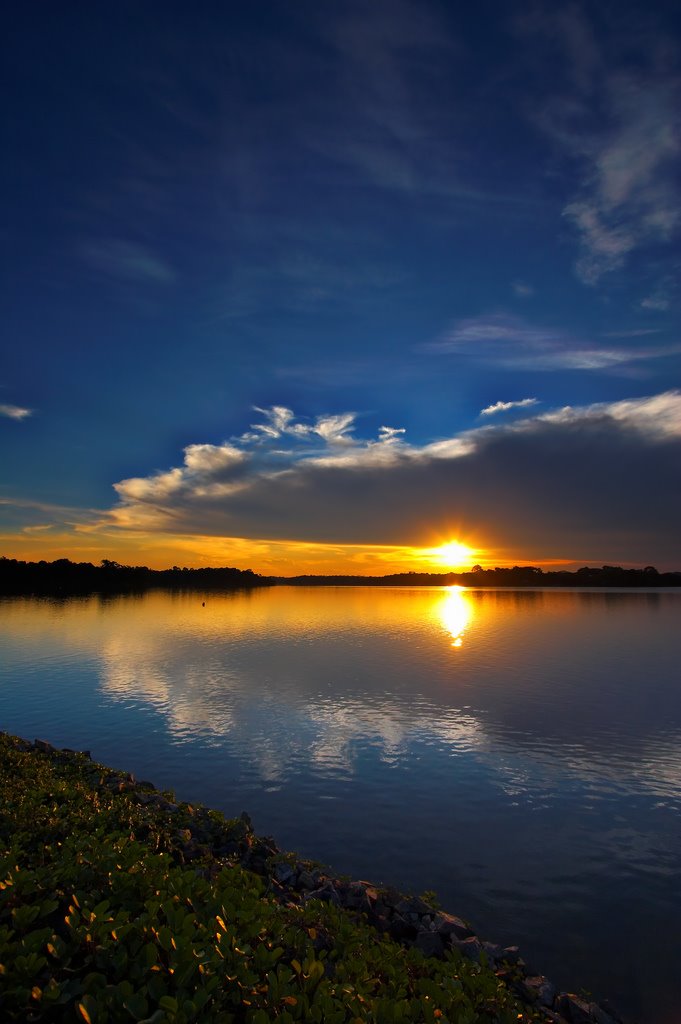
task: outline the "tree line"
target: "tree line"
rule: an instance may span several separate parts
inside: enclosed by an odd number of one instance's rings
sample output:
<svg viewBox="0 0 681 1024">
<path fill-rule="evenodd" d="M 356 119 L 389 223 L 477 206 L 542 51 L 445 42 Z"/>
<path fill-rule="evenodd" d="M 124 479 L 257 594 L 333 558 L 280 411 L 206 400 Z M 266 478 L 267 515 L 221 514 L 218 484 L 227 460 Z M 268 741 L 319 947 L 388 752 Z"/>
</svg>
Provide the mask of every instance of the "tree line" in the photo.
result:
<svg viewBox="0 0 681 1024">
<path fill-rule="evenodd" d="M 129 566 L 104 558 L 98 566 L 88 562 L 77 563 L 64 558 L 53 561 L 28 562 L 4 557 L 0 557 L 0 594 L 69 594 L 141 592 L 155 588 L 178 590 L 223 590 L 247 588 L 268 585 L 272 582 L 269 578 L 257 575 L 251 569 L 243 570 L 228 567 L 218 568 L 189 568 L 174 566 L 170 569 L 156 570 L 143 566 Z"/>
<path fill-rule="evenodd" d="M 155 588 L 174 590 L 229 590 L 273 585 L 316 586 L 443 586 L 458 585 L 470 587 L 660 587 L 681 586 L 681 572 L 659 572 L 653 565 L 641 569 L 607 565 L 599 567 L 585 566 L 573 572 L 562 570 L 545 571 L 535 566 L 498 567 L 485 569 L 478 565 L 465 572 L 428 573 L 415 571 L 378 576 L 344 575 L 301 575 L 293 577 L 270 577 L 230 567 L 206 568 L 174 567 L 158 571 L 144 566 L 127 566 L 106 558 L 97 565 L 87 562 L 76 563 L 64 558 L 53 561 L 28 562 L 0 556 L 0 594 L 72 594 L 140 592 Z"/>
<path fill-rule="evenodd" d="M 458 585 L 470 587 L 499 587 L 640 587 L 681 586 L 681 572 L 659 572 L 653 565 L 640 569 L 606 565 L 599 567 L 585 566 L 575 571 L 555 570 L 544 572 L 540 567 L 532 566 L 499 567 L 484 569 L 478 565 L 468 571 L 460 572 L 430 573 L 413 571 L 376 577 L 345 575 L 329 575 L 323 576 L 305 575 L 289 578 L 275 578 L 275 582 L 293 585 L 322 585 L 429 586 Z"/>
</svg>

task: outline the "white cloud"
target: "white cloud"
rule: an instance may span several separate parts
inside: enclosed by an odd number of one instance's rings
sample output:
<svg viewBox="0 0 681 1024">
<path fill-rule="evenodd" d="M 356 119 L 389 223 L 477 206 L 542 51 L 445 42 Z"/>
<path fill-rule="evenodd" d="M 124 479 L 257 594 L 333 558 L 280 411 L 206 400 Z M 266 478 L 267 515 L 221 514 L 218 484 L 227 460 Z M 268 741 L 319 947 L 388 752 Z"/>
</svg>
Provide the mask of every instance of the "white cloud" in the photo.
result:
<svg viewBox="0 0 681 1024">
<path fill-rule="evenodd" d="M 232 468 L 244 459 L 244 453 L 234 446 L 227 444 L 219 446 L 208 444 L 194 444 L 185 447 L 185 464 L 188 470 L 195 474 L 204 473 L 213 473 Z"/>
<path fill-rule="evenodd" d="M 0 404 L 0 416 L 6 417 L 20 421 L 32 415 L 32 410 L 27 408 L 21 407 L 11 404 Z"/>
<path fill-rule="evenodd" d="M 656 439 L 660 440 L 681 438 L 681 393 L 677 391 L 670 391 L 657 395 L 639 399 L 633 399 L 616 402 L 594 404 L 585 408 L 573 408 L 569 406 L 557 411 L 545 414 L 539 419 L 545 422 L 561 424 L 582 423 L 601 420 L 605 417 L 639 432 L 649 440 Z"/>
<path fill-rule="evenodd" d="M 519 408 L 531 406 L 537 403 L 537 398 L 527 398 L 520 400 L 503 402 L 499 401 L 481 410 L 480 416 L 488 416 L 507 411 L 514 408 Z"/>
<path fill-rule="evenodd" d="M 528 298 L 534 295 L 535 291 L 534 287 L 522 281 L 518 280 L 512 283 L 512 288 L 515 295 L 519 298 Z"/>
<path fill-rule="evenodd" d="M 605 274 L 620 267 L 630 252 L 652 242 L 669 241 L 681 223 L 679 211 L 680 195 L 676 170 L 681 149 L 681 131 L 677 114 L 681 96 L 677 81 L 617 74 L 607 78 L 602 97 L 608 114 L 608 122 L 601 135 L 585 145 L 585 172 L 581 197 L 566 206 L 565 215 L 573 220 L 580 232 L 582 253 L 576 271 L 585 283 L 594 284 Z"/>
<path fill-rule="evenodd" d="M 467 534 L 525 552 L 526 556 L 681 564 L 681 487 L 678 468 L 681 451 L 681 392 L 673 391 L 647 397 L 550 411 L 510 422 L 484 426 L 418 445 L 409 443 L 400 428 L 381 428 L 378 437 L 365 439 L 352 435 L 339 447 L 332 430 L 328 438 L 296 432 L 296 417 L 284 417 L 289 443 L 284 452 L 278 437 L 265 442 L 261 434 L 226 445 L 224 457 L 212 453 L 191 469 L 187 453 L 205 446 L 188 446 L 182 466 L 145 478 L 122 481 L 115 486 L 121 500 L 105 517 L 108 526 L 192 534 L 343 544 L 419 544 L 435 530 L 446 533 L 454 520 Z M 239 461 L 231 455 L 235 447 L 243 454 Z M 664 501 L 652 500 L 650 495 L 664 495 Z"/>
<path fill-rule="evenodd" d="M 246 453 L 231 445 L 191 444 L 184 449 L 184 465 L 165 472 L 159 472 L 145 478 L 130 478 L 115 484 L 115 489 L 124 502 L 160 504 L 169 499 L 179 498 L 182 494 L 191 493 L 200 496 L 220 496 L 234 489 L 229 479 L 246 460 Z"/>
<path fill-rule="evenodd" d="M 439 340 L 427 344 L 422 348 L 429 352 L 464 356 L 480 363 L 510 370 L 549 371 L 561 370 L 614 371 L 629 365 L 681 353 L 681 343 L 652 347 L 605 346 L 591 343 L 552 328 L 538 328 L 517 317 L 503 314 L 494 314 L 459 321 Z"/>
<path fill-rule="evenodd" d="M 521 34 L 543 37 L 546 60 L 552 62 L 553 80 L 563 81 L 535 112 L 535 120 L 552 140 L 565 167 L 577 168 L 578 183 L 563 213 L 576 229 L 580 250 L 575 269 L 582 282 L 595 286 L 603 276 L 622 267 L 631 253 L 646 246 L 670 241 L 681 225 L 681 192 L 678 175 L 678 162 L 681 151 L 681 123 L 677 115 L 681 100 L 681 82 L 662 55 L 668 45 L 653 16 L 649 25 L 635 35 L 619 17 L 598 39 L 593 27 L 576 4 L 516 19 Z"/>
</svg>

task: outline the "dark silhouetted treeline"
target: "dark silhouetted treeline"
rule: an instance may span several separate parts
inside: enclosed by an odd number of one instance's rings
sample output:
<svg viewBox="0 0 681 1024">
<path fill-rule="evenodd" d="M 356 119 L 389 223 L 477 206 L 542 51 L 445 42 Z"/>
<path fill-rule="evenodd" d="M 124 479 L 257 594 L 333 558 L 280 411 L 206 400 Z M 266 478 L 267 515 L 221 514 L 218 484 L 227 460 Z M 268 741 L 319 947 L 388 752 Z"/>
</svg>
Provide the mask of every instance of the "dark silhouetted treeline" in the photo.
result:
<svg viewBox="0 0 681 1024">
<path fill-rule="evenodd" d="M 0 594 L 22 594 L 57 595 L 100 593 L 138 593 L 153 588 L 180 590 L 224 590 L 271 585 L 272 580 L 258 575 L 251 571 L 232 568 L 204 568 L 192 569 L 175 567 L 165 570 L 155 570 L 142 566 L 126 566 L 104 558 L 99 566 L 88 563 L 75 563 L 65 558 L 54 561 L 28 562 L 2 557 L 0 561 Z"/>
<path fill-rule="evenodd" d="M 681 586 L 681 572 L 660 573 L 652 565 L 642 569 L 630 569 L 607 565 L 600 567 L 583 567 L 574 572 L 562 571 L 544 571 L 540 568 L 532 566 L 497 567 L 492 569 L 483 569 L 478 566 L 467 572 L 429 573 L 407 572 L 378 577 L 341 575 L 327 576 L 306 575 L 288 578 L 278 577 L 273 581 L 290 585 L 375 586 L 439 586 L 460 585 L 470 587 L 636 587 Z"/>
<path fill-rule="evenodd" d="M 408 572 L 383 576 L 307 575 L 292 577 L 265 577 L 248 570 L 232 568 L 178 568 L 155 570 L 142 566 L 126 566 L 104 558 L 100 565 L 72 562 L 65 558 L 52 561 L 27 562 L 0 556 L 0 594 L 59 595 L 98 593 L 140 593 L 153 588 L 177 590 L 227 590 L 280 584 L 306 586 L 436 586 L 461 585 L 469 587 L 660 587 L 681 586 L 681 572 L 659 573 L 652 565 L 642 569 L 626 569 L 618 566 L 584 567 L 574 571 L 545 571 L 533 566 L 486 569 L 477 566 L 465 572 L 429 573 Z"/>
</svg>

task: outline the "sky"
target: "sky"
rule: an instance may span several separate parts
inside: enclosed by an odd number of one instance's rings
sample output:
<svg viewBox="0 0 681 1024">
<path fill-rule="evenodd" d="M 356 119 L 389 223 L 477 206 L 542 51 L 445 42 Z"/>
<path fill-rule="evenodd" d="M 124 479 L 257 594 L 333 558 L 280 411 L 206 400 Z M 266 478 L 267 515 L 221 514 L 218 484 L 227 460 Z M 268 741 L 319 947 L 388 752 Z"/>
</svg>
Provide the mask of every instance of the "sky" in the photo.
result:
<svg viewBox="0 0 681 1024">
<path fill-rule="evenodd" d="M 610 564 L 681 569 L 681 16 L 673 2 L 457 3 L 434 0 L 223 3 L 118 0 L 117 4 L 13 4 L 3 18 L 1 103 L 3 107 L 2 358 L 0 365 L 0 555 L 152 565 L 231 565 L 265 573 L 399 571 L 518 564 L 558 567 Z"/>
</svg>

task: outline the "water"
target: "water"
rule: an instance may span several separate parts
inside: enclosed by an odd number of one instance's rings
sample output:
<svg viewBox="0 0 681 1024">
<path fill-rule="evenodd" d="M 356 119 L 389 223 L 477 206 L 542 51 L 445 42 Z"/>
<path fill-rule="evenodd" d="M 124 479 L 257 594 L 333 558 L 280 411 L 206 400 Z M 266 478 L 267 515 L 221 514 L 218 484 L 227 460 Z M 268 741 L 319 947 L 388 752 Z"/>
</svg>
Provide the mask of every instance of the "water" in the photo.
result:
<svg viewBox="0 0 681 1024">
<path fill-rule="evenodd" d="M 0 602 L 0 728 L 25 736 L 91 750 L 94 758 L 234 815 L 247 808 L 260 834 L 273 834 L 281 846 L 331 864 L 338 871 L 418 892 L 435 888 L 444 906 L 468 918 L 486 939 L 519 945 L 528 960 L 562 987 L 606 997 L 646 1024 L 679 1022 L 678 923 L 681 913 L 681 702 L 679 687 L 681 593 L 662 591 L 463 591 L 459 589 L 276 588 L 243 593 L 50 600 L 13 599 Z"/>
</svg>

